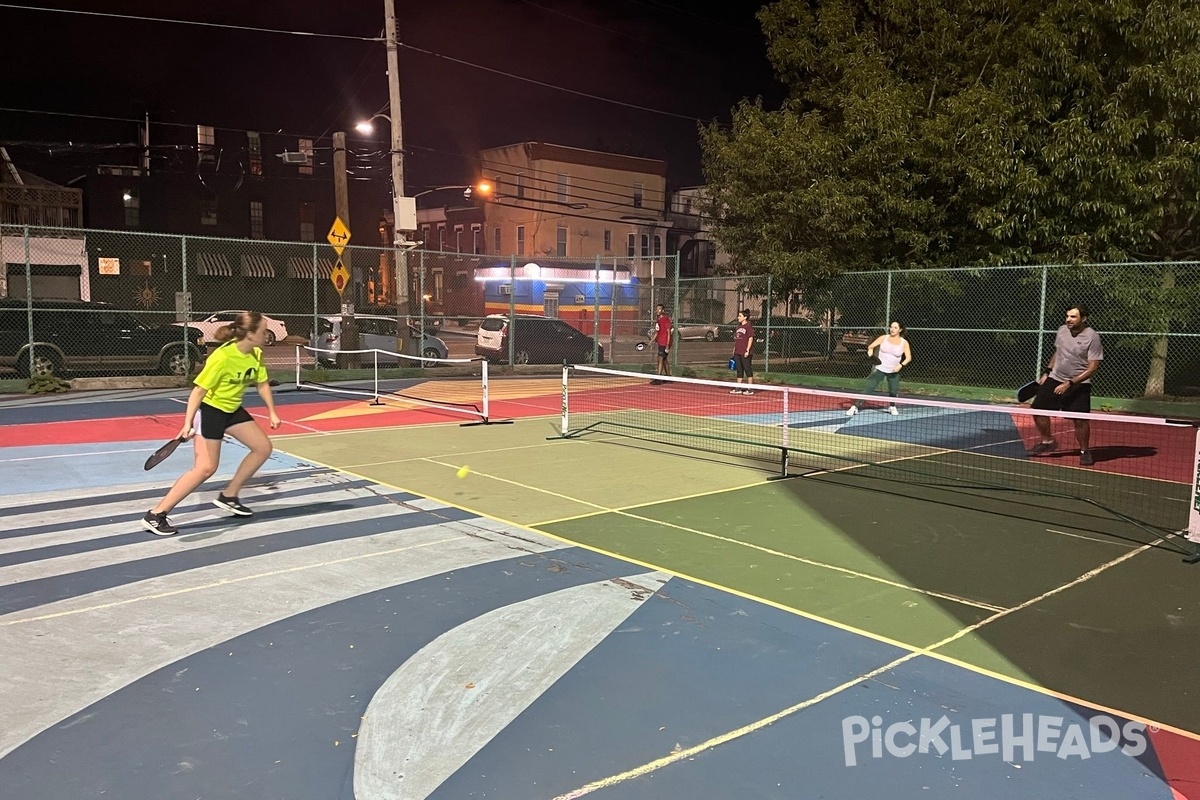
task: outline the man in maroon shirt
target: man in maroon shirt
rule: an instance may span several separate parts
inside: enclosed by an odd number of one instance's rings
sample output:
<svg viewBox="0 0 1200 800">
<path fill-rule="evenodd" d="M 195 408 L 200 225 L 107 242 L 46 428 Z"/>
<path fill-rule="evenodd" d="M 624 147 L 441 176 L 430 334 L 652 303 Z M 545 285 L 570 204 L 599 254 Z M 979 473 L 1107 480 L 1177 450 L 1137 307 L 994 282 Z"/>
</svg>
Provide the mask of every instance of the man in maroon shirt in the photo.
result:
<svg viewBox="0 0 1200 800">
<path fill-rule="evenodd" d="M 655 341 L 657 345 L 658 357 L 657 374 L 670 376 L 669 353 L 672 333 L 671 320 L 666 313 L 664 304 L 658 304 L 656 308 Z M 661 385 L 662 381 L 655 380 L 650 382 Z"/>
<path fill-rule="evenodd" d="M 737 374 L 737 382 L 741 384 L 744 376 L 748 385 L 753 383 L 752 350 L 755 334 L 754 328 L 749 318 L 749 310 L 744 309 L 738 313 L 738 326 L 734 335 L 733 357 Z M 730 391 L 734 394 L 754 394 L 753 390 L 748 388 L 744 389 L 739 387 Z"/>
</svg>

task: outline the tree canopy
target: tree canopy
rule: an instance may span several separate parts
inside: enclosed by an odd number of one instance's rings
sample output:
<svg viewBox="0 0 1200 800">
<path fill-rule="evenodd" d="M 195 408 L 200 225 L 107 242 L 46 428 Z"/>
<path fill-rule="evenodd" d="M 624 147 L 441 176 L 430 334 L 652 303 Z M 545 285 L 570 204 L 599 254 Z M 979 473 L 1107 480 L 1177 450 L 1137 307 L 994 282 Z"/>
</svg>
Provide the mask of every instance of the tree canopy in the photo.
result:
<svg viewBox="0 0 1200 800">
<path fill-rule="evenodd" d="M 847 269 L 1025 263 L 1182 259 L 1199 256 L 1200 158 L 1197 135 L 1200 106 L 1200 6 L 1189 0 L 778 0 L 759 11 L 772 67 L 791 92 L 782 108 L 773 111 L 749 100 L 739 106 L 728 129 L 713 124 L 700 132 L 716 238 L 743 271 L 773 273 L 780 283 L 799 287 Z"/>
</svg>

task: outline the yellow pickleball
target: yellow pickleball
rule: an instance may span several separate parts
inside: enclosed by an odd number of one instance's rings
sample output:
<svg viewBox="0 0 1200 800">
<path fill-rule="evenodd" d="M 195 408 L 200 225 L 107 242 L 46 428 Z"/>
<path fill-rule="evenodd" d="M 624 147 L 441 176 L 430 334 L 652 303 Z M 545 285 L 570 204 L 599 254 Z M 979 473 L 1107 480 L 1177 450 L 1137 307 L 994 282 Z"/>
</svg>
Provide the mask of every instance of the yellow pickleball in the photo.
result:
<svg viewBox="0 0 1200 800">
<path fill-rule="evenodd" d="M 463 479 L 469 474 L 470 470 L 468 466 L 464 465 L 458 469 L 456 474 L 459 479 Z"/>
</svg>

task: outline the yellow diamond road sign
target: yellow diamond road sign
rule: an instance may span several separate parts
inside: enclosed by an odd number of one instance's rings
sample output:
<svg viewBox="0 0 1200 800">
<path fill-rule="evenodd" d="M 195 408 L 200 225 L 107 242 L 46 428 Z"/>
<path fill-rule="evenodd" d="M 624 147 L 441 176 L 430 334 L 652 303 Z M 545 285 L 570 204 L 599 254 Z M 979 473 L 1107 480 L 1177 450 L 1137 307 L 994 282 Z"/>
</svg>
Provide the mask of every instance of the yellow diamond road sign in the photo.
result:
<svg viewBox="0 0 1200 800">
<path fill-rule="evenodd" d="M 348 243 L 351 237 L 350 231 L 338 216 L 335 220 L 327 236 L 327 239 L 333 247 L 336 253 L 341 256 L 345 247 Z"/>
<path fill-rule="evenodd" d="M 350 276 L 348 271 L 339 258 L 334 268 L 331 273 L 331 280 L 339 295 L 342 295 L 349 280 Z"/>
</svg>

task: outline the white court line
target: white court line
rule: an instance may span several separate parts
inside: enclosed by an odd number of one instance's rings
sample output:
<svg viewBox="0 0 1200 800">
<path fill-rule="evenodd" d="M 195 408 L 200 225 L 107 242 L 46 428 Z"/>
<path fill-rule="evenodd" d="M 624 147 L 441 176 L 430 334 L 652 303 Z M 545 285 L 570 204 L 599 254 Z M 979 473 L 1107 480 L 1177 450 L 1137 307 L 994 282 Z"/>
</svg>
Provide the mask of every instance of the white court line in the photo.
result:
<svg viewBox="0 0 1200 800">
<path fill-rule="evenodd" d="M 0 459 L 0 463 L 11 463 L 61 458 L 75 458 L 89 456 L 135 453 L 152 452 L 158 448 L 153 447 L 149 448 L 139 448 L 123 450 L 116 450 L 83 452 L 63 453 L 4 459 Z"/>
</svg>

